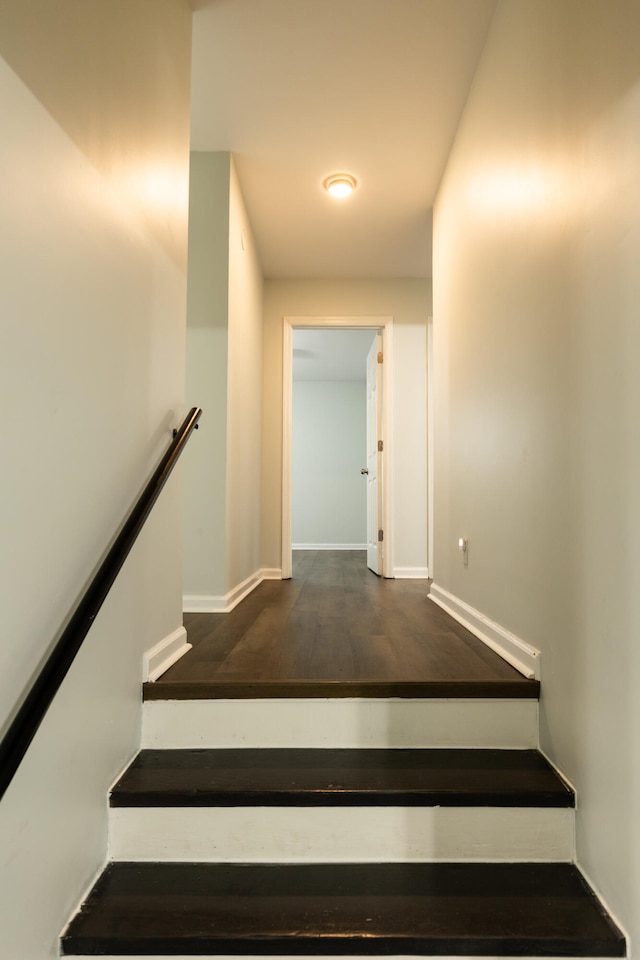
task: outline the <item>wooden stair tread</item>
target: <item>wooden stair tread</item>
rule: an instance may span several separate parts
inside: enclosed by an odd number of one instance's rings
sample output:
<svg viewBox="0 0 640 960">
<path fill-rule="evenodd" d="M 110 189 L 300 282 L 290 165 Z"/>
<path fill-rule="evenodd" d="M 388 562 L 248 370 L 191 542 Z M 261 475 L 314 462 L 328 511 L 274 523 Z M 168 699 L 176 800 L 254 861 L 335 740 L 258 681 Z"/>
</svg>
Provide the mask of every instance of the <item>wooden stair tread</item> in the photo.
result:
<svg viewBox="0 0 640 960">
<path fill-rule="evenodd" d="M 625 956 L 625 941 L 573 864 L 374 864 L 264 865 L 158 863 L 119 863 L 110 865 L 62 938 L 63 954 L 68 955 L 309 955 L 362 955 L 401 954 L 485 956 Z"/>
<path fill-rule="evenodd" d="M 142 750 L 112 791 L 110 802 L 112 807 L 173 806 L 274 806 L 409 805 L 574 807 L 574 794 L 539 752 L 532 750 L 464 749 L 241 749 Z"/>
<path fill-rule="evenodd" d="M 539 699 L 540 681 L 519 677 L 515 679 L 482 679 L 409 681 L 401 680 L 273 680 L 217 680 L 213 681 L 163 680 L 143 684 L 143 699 L 147 701 L 170 700 L 251 699 L 294 698 L 405 698 L 411 699 L 448 698 Z"/>
</svg>

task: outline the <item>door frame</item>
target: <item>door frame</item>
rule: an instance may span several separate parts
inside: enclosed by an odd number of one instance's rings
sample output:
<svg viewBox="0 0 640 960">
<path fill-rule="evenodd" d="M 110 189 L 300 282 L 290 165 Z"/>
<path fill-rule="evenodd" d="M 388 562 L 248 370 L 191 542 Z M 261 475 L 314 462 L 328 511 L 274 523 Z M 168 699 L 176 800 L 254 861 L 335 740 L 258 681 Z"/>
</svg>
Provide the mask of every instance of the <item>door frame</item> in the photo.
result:
<svg viewBox="0 0 640 960">
<path fill-rule="evenodd" d="M 282 527 L 281 550 L 282 579 L 290 579 L 292 575 L 292 427 L 293 405 L 293 334 L 295 329 L 367 329 L 382 331 L 384 360 L 383 365 L 383 408 L 382 417 L 384 444 L 382 456 L 383 491 L 382 504 L 384 543 L 382 562 L 382 577 L 393 578 L 392 473 L 393 425 L 393 318 L 388 316 L 376 317 L 347 316 L 337 317 L 316 316 L 312 317 L 283 317 L 283 380 L 282 384 L 283 406 L 282 441 Z"/>
<path fill-rule="evenodd" d="M 366 358 L 366 456 L 365 460 L 366 482 L 366 535 L 367 567 L 377 575 L 382 575 L 382 561 L 384 554 L 384 541 L 379 541 L 379 531 L 384 528 L 382 509 L 383 503 L 384 478 L 382 466 L 382 460 L 384 449 L 380 450 L 379 440 L 384 437 L 384 429 L 382 421 L 383 405 L 383 384 L 382 380 L 384 364 L 378 361 L 384 350 L 383 332 L 375 330 Z"/>
<path fill-rule="evenodd" d="M 435 501 L 434 486 L 434 463 L 435 437 L 434 394 L 434 360 L 433 337 L 433 316 L 428 316 L 427 321 L 427 559 L 428 577 L 434 580 L 434 505 Z"/>
</svg>

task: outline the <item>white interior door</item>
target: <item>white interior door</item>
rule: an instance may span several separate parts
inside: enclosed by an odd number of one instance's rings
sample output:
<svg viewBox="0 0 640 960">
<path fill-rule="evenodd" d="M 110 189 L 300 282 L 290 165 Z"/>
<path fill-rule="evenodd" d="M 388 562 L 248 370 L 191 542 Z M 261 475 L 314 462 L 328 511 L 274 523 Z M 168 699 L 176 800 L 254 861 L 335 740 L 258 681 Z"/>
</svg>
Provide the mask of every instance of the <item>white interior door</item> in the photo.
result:
<svg viewBox="0 0 640 960">
<path fill-rule="evenodd" d="M 382 376 L 382 337 L 379 332 L 375 337 L 367 357 L 366 374 L 367 414 L 367 565 L 376 575 L 381 575 L 383 542 L 382 523 Z"/>
</svg>

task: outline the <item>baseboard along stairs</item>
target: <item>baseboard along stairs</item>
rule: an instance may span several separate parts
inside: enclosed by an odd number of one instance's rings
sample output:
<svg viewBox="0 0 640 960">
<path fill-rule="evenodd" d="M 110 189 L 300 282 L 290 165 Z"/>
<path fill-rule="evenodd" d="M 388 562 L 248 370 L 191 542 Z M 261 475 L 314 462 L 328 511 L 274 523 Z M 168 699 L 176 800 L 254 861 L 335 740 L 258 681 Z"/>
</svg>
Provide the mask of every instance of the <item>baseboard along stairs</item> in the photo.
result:
<svg viewBox="0 0 640 960">
<path fill-rule="evenodd" d="M 298 956 L 625 957 L 624 937 L 575 865 L 573 791 L 537 750 L 537 682 L 530 681 L 520 697 L 489 696 L 369 697 L 330 696 L 251 698 L 244 693 L 233 699 L 164 700 L 145 686 L 143 749 L 113 789 L 110 798 L 110 863 L 61 937 L 62 955 L 85 957 Z"/>
</svg>

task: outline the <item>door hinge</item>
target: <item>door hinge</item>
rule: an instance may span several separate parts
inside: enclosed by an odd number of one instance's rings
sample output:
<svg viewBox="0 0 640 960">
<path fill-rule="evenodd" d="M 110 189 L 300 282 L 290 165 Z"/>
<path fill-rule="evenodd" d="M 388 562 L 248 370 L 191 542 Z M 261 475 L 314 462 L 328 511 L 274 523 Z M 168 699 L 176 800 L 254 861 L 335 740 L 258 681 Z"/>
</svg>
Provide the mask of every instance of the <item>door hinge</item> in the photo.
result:
<svg viewBox="0 0 640 960">
<path fill-rule="evenodd" d="M 384 538 L 384 535 L 383 530 L 380 529 L 378 532 L 378 540 L 379 542 L 383 542 Z"/>
<path fill-rule="evenodd" d="M 384 363 L 383 362 L 383 353 L 381 350 L 377 355 L 377 362 L 380 364 Z"/>
<path fill-rule="evenodd" d="M 380 439 L 377 443 L 377 448 L 378 452 L 383 452 L 383 441 L 381 440 Z"/>
</svg>

